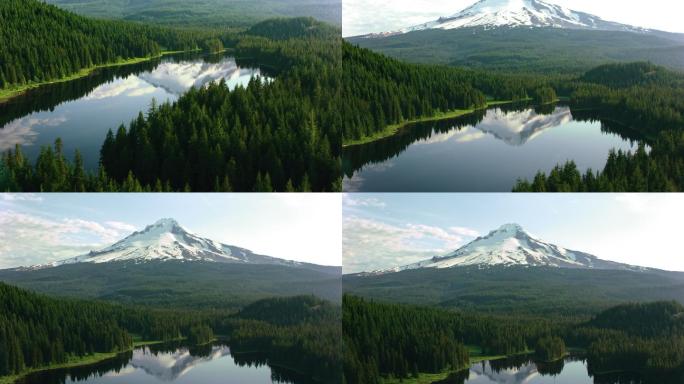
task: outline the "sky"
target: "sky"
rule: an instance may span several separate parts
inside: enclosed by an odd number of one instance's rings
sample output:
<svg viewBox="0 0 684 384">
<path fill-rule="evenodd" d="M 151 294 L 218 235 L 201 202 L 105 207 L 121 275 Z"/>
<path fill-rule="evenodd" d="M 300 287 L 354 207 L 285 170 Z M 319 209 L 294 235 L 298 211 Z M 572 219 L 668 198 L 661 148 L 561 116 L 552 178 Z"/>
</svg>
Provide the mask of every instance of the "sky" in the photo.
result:
<svg viewBox="0 0 684 384">
<path fill-rule="evenodd" d="M 397 267 L 423 260 L 452 251 L 504 224 L 517 223 L 536 238 L 568 249 L 592 254 L 602 259 L 642 266 L 684 272 L 684 238 L 682 234 L 682 221 L 684 217 L 684 195 L 678 194 L 507 194 L 348 194 L 343 196 L 343 273 L 352 273 Z"/>
<path fill-rule="evenodd" d="M 407 27 L 418 25 L 445 16 L 453 15 L 473 4 L 475 0 L 343 0 L 343 36 L 353 36 L 365 34 L 392 31 Z M 684 12 L 684 4 L 677 0 L 651 0 L 647 2 L 631 0 L 545 0 L 548 2 L 557 4 L 571 9 L 596 15 L 606 20 L 653 29 L 684 33 L 684 24 L 681 17 Z"/>
<path fill-rule="evenodd" d="M 173 218 L 192 233 L 227 244 L 249 249 L 257 253 L 287 259 L 326 265 L 341 265 L 341 195 L 335 194 L 98 194 L 0 194 L 0 269 L 40 264 L 73 257 L 110 245 L 135 231 L 140 230 L 162 218 Z"/>
</svg>

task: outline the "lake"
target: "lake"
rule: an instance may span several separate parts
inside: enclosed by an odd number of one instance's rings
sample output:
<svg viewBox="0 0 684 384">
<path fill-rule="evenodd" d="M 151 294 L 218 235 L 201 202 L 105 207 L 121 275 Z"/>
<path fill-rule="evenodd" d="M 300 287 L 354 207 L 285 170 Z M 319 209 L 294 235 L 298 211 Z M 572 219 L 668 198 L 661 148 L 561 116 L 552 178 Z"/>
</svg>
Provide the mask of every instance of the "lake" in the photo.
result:
<svg viewBox="0 0 684 384">
<path fill-rule="evenodd" d="M 405 127 L 396 135 L 364 145 L 348 147 L 343 150 L 344 191 L 353 192 L 510 192 L 519 178 L 532 179 L 539 170 L 548 172 L 556 165 L 573 159 L 581 170 L 603 170 L 611 149 L 636 150 L 640 137 L 611 121 L 603 121 L 594 113 L 573 111 L 566 105 L 547 106 L 535 108 L 527 105 L 497 107 L 455 119 L 411 124 Z"/>
<path fill-rule="evenodd" d="M 527 355 L 513 358 L 491 361 L 484 361 L 480 363 L 473 364 L 469 370 L 452 374 L 449 378 L 435 383 L 442 384 L 595 384 L 621 384 L 625 383 L 634 384 L 672 384 L 681 383 L 682 377 L 676 374 L 664 375 L 656 377 L 629 373 L 592 374 L 586 360 L 581 358 L 573 357 L 568 357 L 563 360 L 552 363 L 534 363 Z"/>
<path fill-rule="evenodd" d="M 99 162 L 99 151 L 109 129 L 115 130 L 122 124 L 127 125 L 141 112 L 147 112 L 153 99 L 159 104 L 168 101 L 172 102 L 192 87 L 203 87 L 210 83 L 224 79 L 230 88 L 241 85 L 246 86 L 253 77 L 261 75 L 261 70 L 239 65 L 235 58 L 223 55 L 180 54 L 138 64 L 100 69 L 91 75 L 77 80 L 40 87 L 0 105 L 0 152 L 5 152 L 19 144 L 24 152 L 31 160 L 35 160 L 42 146 L 52 145 L 57 138 L 62 138 L 66 157 L 72 160 L 75 149 L 80 149 L 87 169 L 97 169 Z"/>
<path fill-rule="evenodd" d="M 229 347 L 220 343 L 192 348 L 176 343 L 142 347 L 119 355 L 115 358 L 93 365 L 67 369 L 60 369 L 31 374 L 15 384 L 146 384 L 163 383 L 186 384 L 225 384 L 229 383 L 260 384 L 280 383 L 303 384 L 313 384 L 310 380 L 286 369 L 269 366 L 267 359 L 257 354 L 238 354 L 232 355 Z"/>
</svg>

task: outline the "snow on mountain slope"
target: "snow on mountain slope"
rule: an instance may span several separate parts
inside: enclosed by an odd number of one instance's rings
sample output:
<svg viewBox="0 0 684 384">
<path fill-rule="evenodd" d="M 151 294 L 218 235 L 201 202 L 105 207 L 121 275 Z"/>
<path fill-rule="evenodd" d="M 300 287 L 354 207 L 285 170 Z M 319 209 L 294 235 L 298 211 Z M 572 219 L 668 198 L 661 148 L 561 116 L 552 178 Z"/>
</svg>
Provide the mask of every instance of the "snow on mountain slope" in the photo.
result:
<svg viewBox="0 0 684 384">
<path fill-rule="evenodd" d="M 644 29 L 605 20 L 593 15 L 568 9 L 564 7 L 539 0 L 482 0 L 456 14 L 423 24 L 401 30 L 400 33 L 430 29 L 442 29 L 446 30 L 460 28 L 481 27 L 487 29 L 502 27 L 543 27 L 577 29 L 586 29 L 620 31 L 644 32 Z"/>
<path fill-rule="evenodd" d="M 592 255 L 583 252 L 573 251 L 535 239 L 520 226 L 516 224 L 507 224 L 483 237 L 478 238 L 448 255 L 441 257 L 437 257 L 417 263 L 381 272 L 396 272 L 404 270 L 427 268 L 435 268 L 440 269 L 467 266 L 540 266 L 582 269 L 609 269 L 640 270 L 644 268 L 602 260 Z"/>
<path fill-rule="evenodd" d="M 296 265 L 300 263 L 256 254 L 243 248 L 227 245 L 189 233 L 173 219 L 161 219 L 154 224 L 148 226 L 143 230 L 132 234 L 120 241 L 108 247 L 77 257 L 53 263 L 47 266 L 55 266 L 78 263 L 103 263 L 117 261 L 129 261 L 140 262 L 173 260 L 188 261 L 200 261 L 238 263 Z"/>
</svg>

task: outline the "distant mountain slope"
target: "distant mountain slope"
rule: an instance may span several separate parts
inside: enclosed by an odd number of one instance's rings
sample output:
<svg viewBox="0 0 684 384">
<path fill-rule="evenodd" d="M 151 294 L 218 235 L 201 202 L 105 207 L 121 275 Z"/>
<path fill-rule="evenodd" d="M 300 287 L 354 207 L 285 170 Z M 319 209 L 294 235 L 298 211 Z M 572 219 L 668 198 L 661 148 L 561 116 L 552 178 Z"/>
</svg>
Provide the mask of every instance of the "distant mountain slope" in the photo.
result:
<svg viewBox="0 0 684 384">
<path fill-rule="evenodd" d="M 253 301 L 270 297 L 305 295 L 312 295 L 339 303 L 341 292 L 341 267 L 320 267 L 320 270 L 269 264 L 198 262 L 169 261 L 154 261 L 136 264 L 124 261 L 101 263 L 79 263 L 34 270 L 0 270 L 0 281 L 48 294 L 164 307 L 168 306 L 180 308 L 238 308 Z"/>
<path fill-rule="evenodd" d="M 559 268 L 555 267 L 495 266 L 484 269 L 478 266 L 443 269 L 427 268 L 407 270 L 395 273 L 344 275 L 343 280 L 344 292 L 379 300 L 422 305 L 432 305 L 448 308 L 507 314 L 515 313 L 565 316 L 590 315 L 614 305 L 622 303 L 661 300 L 675 300 L 684 304 L 684 273 L 656 271 L 639 272 L 626 270 Z"/>
<path fill-rule="evenodd" d="M 616 62 L 647 61 L 677 69 L 684 69 L 684 34 L 642 33 L 582 29 L 542 28 L 503 28 L 485 29 L 481 28 L 461 28 L 449 30 L 431 29 L 372 38 L 364 37 L 353 37 L 346 39 L 352 43 L 403 60 L 418 63 L 431 63 L 506 71 L 558 73 L 581 73 L 599 65 Z"/>
<path fill-rule="evenodd" d="M 380 272 L 387 273 L 402 270 L 429 268 L 441 269 L 468 266 L 490 267 L 495 266 L 524 266 L 537 267 L 541 266 L 563 268 L 592 269 L 610 269 L 639 271 L 646 270 L 645 268 L 603 260 L 595 256 L 582 252 L 569 250 L 559 246 L 544 242 L 533 237 L 518 224 L 506 224 L 484 236 L 478 238 L 449 254 L 401 267 Z"/>
<path fill-rule="evenodd" d="M 310 16 L 329 23 L 337 25 L 341 25 L 341 0 L 335 0 L 213 0 L 195 1 L 173 0 L 48 0 L 46 1 L 77 13 L 92 16 L 106 18 L 113 18 L 169 24 L 218 25 L 246 26 L 265 19 L 275 17 L 285 17 Z"/>
</svg>

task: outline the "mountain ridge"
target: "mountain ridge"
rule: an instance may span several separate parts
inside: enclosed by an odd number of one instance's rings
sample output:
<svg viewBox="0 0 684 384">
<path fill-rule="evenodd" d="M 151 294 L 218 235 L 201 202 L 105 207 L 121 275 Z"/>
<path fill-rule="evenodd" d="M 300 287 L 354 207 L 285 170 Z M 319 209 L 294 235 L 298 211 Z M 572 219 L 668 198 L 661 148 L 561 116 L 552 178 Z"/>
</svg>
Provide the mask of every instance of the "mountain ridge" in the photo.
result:
<svg viewBox="0 0 684 384">
<path fill-rule="evenodd" d="M 581 29 L 588 30 L 621 31 L 640 33 L 654 32 L 645 28 L 605 20 L 600 17 L 584 12 L 574 10 L 541 0 L 481 0 L 452 15 L 443 17 L 432 21 L 394 31 L 363 35 L 365 37 L 382 37 L 432 29 L 448 30 L 466 28 L 481 28 L 485 30 L 499 28 L 515 28 L 519 27 L 534 28 Z"/>
<path fill-rule="evenodd" d="M 369 274 L 383 274 L 418 269 L 445 269 L 470 266 L 485 267 L 501 266 L 506 267 L 516 266 L 535 267 L 546 267 L 580 269 L 599 269 L 641 271 L 648 270 L 648 268 L 604 260 L 587 253 L 568 249 L 539 240 L 531 235 L 518 224 L 510 223 L 503 225 L 497 229 L 490 232 L 443 256 L 435 256 L 429 259 L 415 263 L 390 269 L 375 271 Z"/>
<path fill-rule="evenodd" d="M 131 262 L 136 264 L 156 261 L 161 262 L 171 261 L 252 264 L 256 265 L 263 264 L 297 267 L 316 266 L 316 264 L 287 260 L 279 258 L 257 254 L 247 249 L 236 246 L 225 244 L 193 234 L 179 224 L 174 218 L 163 218 L 152 224 L 147 226 L 142 230 L 134 232 L 111 245 L 97 250 L 92 250 L 86 254 L 50 263 L 21 268 L 19 270 L 32 270 L 50 268 L 73 264 L 84 263 L 98 264 L 116 262 Z"/>
</svg>

